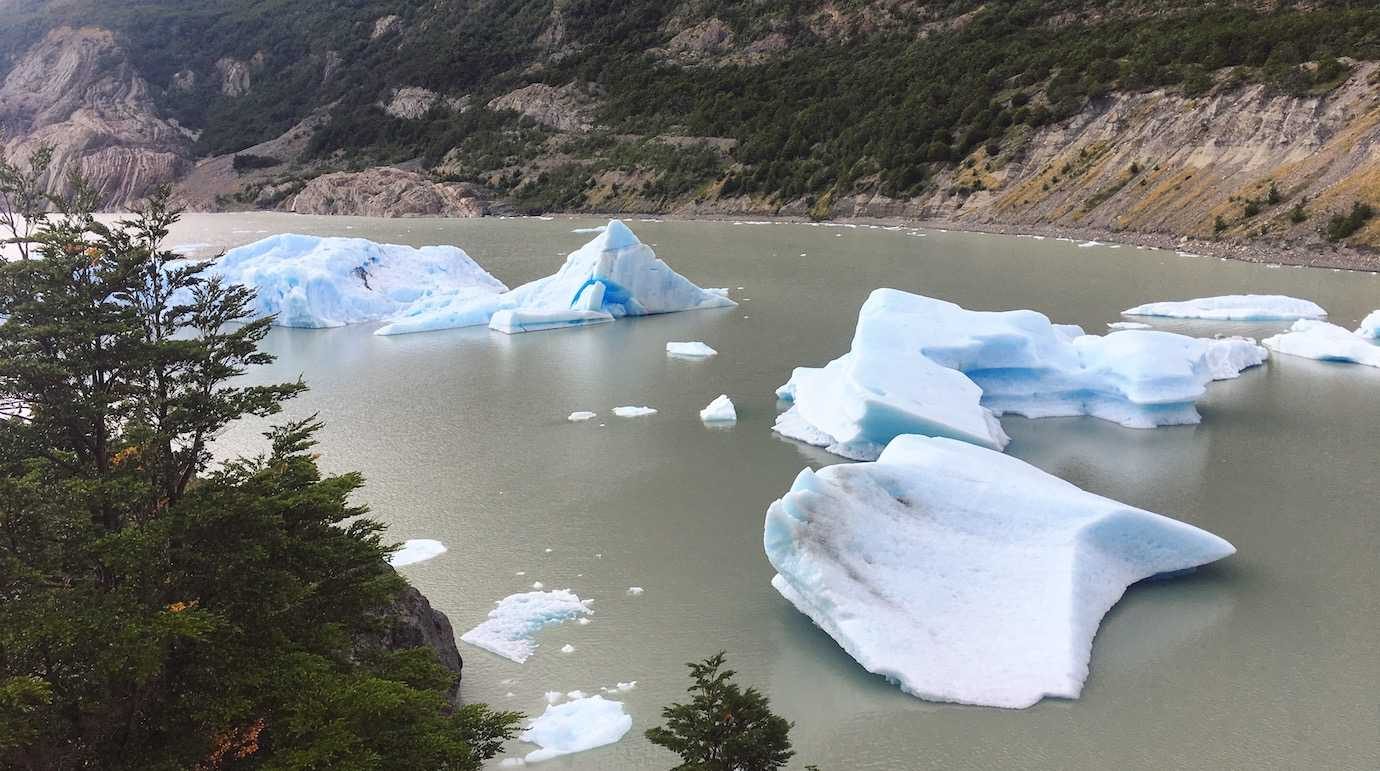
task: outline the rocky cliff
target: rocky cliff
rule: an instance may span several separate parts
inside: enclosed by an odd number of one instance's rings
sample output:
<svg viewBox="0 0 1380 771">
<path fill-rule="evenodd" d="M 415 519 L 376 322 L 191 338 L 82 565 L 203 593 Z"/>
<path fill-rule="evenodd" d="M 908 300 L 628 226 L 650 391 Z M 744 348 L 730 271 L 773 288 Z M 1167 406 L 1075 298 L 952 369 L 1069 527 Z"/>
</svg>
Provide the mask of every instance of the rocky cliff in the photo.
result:
<svg viewBox="0 0 1380 771">
<path fill-rule="evenodd" d="M 107 207 L 122 208 L 144 197 L 158 185 L 180 178 L 190 167 L 191 134 L 159 115 L 147 83 L 133 68 L 111 32 L 102 29 L 61 27 L 52 30 L 17 61 L 0 84 L 0 126 L 5 154 L 21 161 L 40 145 L 54 146 L 54 169 L 79 169 Z M 54 172 L 47 181 L 51 193 L 69 193 L 67 176 Z"/>
<path fill-rule="evenodd" d="M 488 213 L 488 206 L 482 190 L 472 185 L 436 182 L 416 172 L 392 168 L 375 168 L 357 173 L 342 172 L 326 174 L 312 179 L 299 193 L 284 202 L 281 208 L 300 214 L 334 215 L 339 214 L 380 217 L 428 216 L 455 217 L 478 217 Z"/>
<path fill-rule="evenodd" d="M 365 655 L 372 650 L 398 651 L 422 647 L 431 648 L 440 664 L 456 675 L 449 695 L 452 701 L 457 700 L 462 674 L 463 662 L 456 643 L 452 625 L 445 614 L 433 608 L 427 598 L 414 587 L 409 586 L 402 591 L 391 605 L 379 614 L 379 629 L 375 634 L 357 637 L 354 641 L 355 656 Z"/>
</svg>

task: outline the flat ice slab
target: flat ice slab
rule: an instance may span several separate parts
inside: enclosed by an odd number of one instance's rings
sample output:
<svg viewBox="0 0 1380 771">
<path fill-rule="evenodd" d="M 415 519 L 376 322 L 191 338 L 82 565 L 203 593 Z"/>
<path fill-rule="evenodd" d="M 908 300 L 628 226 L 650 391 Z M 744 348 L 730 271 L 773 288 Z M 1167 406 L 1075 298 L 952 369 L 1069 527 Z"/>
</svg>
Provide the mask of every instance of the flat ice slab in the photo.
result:
<svg viewBox="0 0 1380 771">
<path fill-rule="evenodd" d="M 573 422 L 581 422 L 590 420 L 597 417 L 597 413 L 590 411 L 577 411 L 571 413 L 567 418 L 568 421 Z"/>
<path fill-rule="evenodd" d="M 622 406 L 614 408 L 612 411 L 615 416 L 627 418 L 634 417 L 649 416 L 657 413 L 657 409 L 646 406 L 633 406 Z"/>
<path fill-rule="evenodd" d="M 227 251 L 206 273 L 256 290 L 255 313 L 259 316 L 275 316 L 275 325 L 291 327 L 321 328 L 388 319 L 417 301 L 482 302 L 496 297 L 507 288 L 458 248 L 451 246 L 415 247 L 377 243 L 363 239 L 281 234 Z"/>
<path fill-rule="evenodd" d="M 631 729 L 632 721 L 622 702 L 607 700 L 598 694 L 548 706 L 542 715 L 531 721 L 526 730 L 518 736 L 520 741 L 538 745 L 541 749 L 530 752 L 523 759 L 528 763 L 534 763 L 614 743 L 620 740 Z"/>
<path fill-rule="evenodd" d="M 1181 301 L 1148 303 L 1125 310 L 1121 314 L 1131 316 L 1151 316 L 1228 321 L 1270 321 L 1275 320 L 1318 319 L 1326 317 L 1326 311 L 1315 303 L 1302 299 L 1279 295 L 1225 295 Z"/>
<path fill-rule="evenodd" d="M 772 585 L 843 647 L 864 668 L 899 684 L 905 692 L 923 699 L 1010 708 L 1030 707 L 1046 696 L 1077 698 L 1088 673 L 1091 646 L 1102 617 L 1133 582 L 1210 563 L 1234 553 L 1231 543 L 1193 526 L 1083 491 L 1016 458 L 960 441 L 907 435 L 894 440 L 875 463 L 837 465 L 800 473 L 790 491 L 767 510 L 764 534 L 765 553 L 778 572 Z"/>
<path fill-rule="evenodd" d="M 1373 367 L 1380 367 L 1380 344 L 1337 325 L 1319 321 L 1301 320 L 1294 323 L 1288 332 L 1266 338 L 1262 343 L 1271 350 L 1283 354 L 1325 361 L 1360 364 Z"/>
<path fill-rule="evenodd" d="M 717 351 L 703 342 L 696 341 L 692 342 L 667 342 L 666 349 L 668 356 L 679 358 L 697 359 L 711 357 L 717 355 Z"/>
<path fill-rule="evenodd" d="M 396 568 L 429 560 L 446 552 L 446 548 L 440 541 L 428 539 L 410 539 L 405 541 L 401 547 L 390 556 L 389 563 Z"/>
<path fill-rule="evenodd" d="M 592 240 L 568 256 L 557 273 L 523 285 L 492 299 L 420 302 L 402 311 L 392 323 L 379 329 L 375 334 L 388 335 L 487 324 L 496 331 L 512 334 L 607 323 L 623 317 L 720 307 L 732 307 L 737 304 L 722 294 L 699 287 L 670 268 L 620 220 L 612 220 Z"/>
<path fill-rule="evenodd" d="M 1196 423 L 1201 419 L 1194 405 L 1212 379 L 1207 343 L 1190 337 L 1152 330 L 1116 331 L 1104 336 L 1084 335 L 1077 327 L 1053 324 L 1045 315 L 1029 310 L 993 312 L 967 310 L 952 303 L 890 289 L 875 290 L 861 308 L 850 352 L 821 368 L 798 367 L 776 395 L 795 404 L 776 424 L 777 432 L 852 459 L 872 460 L 895 435 L 912 434 L 953 438 L 1000 450 L 1009 441 L 996 417 L 1009 412 L 1031 418 L 1088 415 L 1136 428 Z"/>
<path fill-rule="evenodd" d="M 484 622 L 462 635 L 461 640 L 518 663 L 523 663 L 534 653 L 537 645 L 533 639 L 534 635 L 544 627 L 591 614 L 590 600 L 582 600 L 574 593 L 568 590 L 534 591 L 514 594 L 500 600 Z"/>
<path fill-rule="evenodd" d="M 706 423 L 721 423 L 736 422 L 737 418 L 735 406 L 727 395 L 721 395 L 700 411 L 701 420 Z"/>
</svg>

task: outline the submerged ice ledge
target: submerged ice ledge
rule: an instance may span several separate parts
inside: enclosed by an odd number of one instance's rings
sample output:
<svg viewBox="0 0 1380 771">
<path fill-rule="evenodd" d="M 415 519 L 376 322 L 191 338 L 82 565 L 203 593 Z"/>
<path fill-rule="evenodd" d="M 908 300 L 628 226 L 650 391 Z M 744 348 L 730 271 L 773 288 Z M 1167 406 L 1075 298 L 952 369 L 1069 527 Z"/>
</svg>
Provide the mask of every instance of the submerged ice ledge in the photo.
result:
<svg viewBox="0 0 1380 771">
<path fill-rule="evenodd" d="M 894 439 L 875 463 L 846 464 L 802 471 L 787 494 L 767 509 L 763 548 L 777 573 L 772 585 L 867 670 L 898 684 L 905 693 L 930 700 L 1010 708 L 1027 708 L 1047 696 L 1077 698 L 1088 675 L 1091 646 L 1101 619 L 1130 585 L 1148 577 L 1195 568 L 1235 553 L 1232 544 L 1199 528 L 1083 491 L 1016 458 L 960 441 L 906 435 Z"/>
</svg>

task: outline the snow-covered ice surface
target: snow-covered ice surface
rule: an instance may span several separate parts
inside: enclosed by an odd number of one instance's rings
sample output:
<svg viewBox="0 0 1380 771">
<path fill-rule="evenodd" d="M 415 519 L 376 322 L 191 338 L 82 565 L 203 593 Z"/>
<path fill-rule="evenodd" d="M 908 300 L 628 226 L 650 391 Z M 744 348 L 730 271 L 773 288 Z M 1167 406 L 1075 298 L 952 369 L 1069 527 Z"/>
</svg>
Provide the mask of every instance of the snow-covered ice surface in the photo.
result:
<svg viewBox="0 0 1380 771">
<path fill-rule="evenodd" d="M 275 315 L 275 324 L 288 327 L 323 328 L 388 319 L 414 303 L 483 302 L 495 298 L 507 288 L 458 248 L 451 246 L 415 247 L 377 243 L 363 239 L 283 234 L 231 249 L 204 273 L 256 290 L 255 315 Z"/>
<path fill-rule="evenodd" d="M 388 335 L 487 324 L 490 328 L 510 334 L 611 322 L 618 318 L 737 305 L 722 294 L 700 288 L 670 268 L 620 220 L 611 220 L 595 238 L 568 256 L 557 273 L 522 285 L 497 297 L 420 302 L 400 313 L 392 323 L 379 329 L 375 334 Z"/>
<path fill-rule="evenodd" d="M 405 541 L 401 547 L 389 557 L 389 562 L 394 568 L 413 564 L 428 560 L 445 553 L 447 549 L 440 541 L 428 539 L 410 539 Z"/>
<path fill-rule="evenodd" d="M 736 422 L 737 418 L 735 406 L 727 395 L 721 395 L 700 411 L 701 421 L 708 423 Z"/>
<path fill-rule="evenodd" d="M 622 702 L 607 700 L 598 694 L 548 706 L 542 715 L 531 721 L 526 730 L 518 736 L 520 741 L 538 745 L 541 749 L 530 752 L 523 759 L 528 763 L 534 763 L 614 743 L 622 739 L 632 726 L 632 718 L 625 710 Z"/>
<path fill-rule="evenodd" d="M 1308 300 L 1279 295 L 1225 295 L 1181 301 L 1148 303 L 1125 310 L 1121 314 L 1129 316 L 1149 316 L 1227 321 L 1268 321 L 1324 318 L 1327 314 L 1323 308 Z"/>
<path fill-rule="evenodd" d="M 518 663 L 523 663 L 534 653 L 537 646 L 532 637 L 544 627 L 591 614 L 590 600 L 582 600 L 573 592 L 568 590 L 534 591 L 510 595 L 499 601 L 484 622 L 462 635 L 461 640 Z"/>
<path fill-rule="evenodd" d="M 832 637 L 864 668 L 899 684 L 905 692 L 925 699 L 1010 708 L 1027 708 L 1046 696 L 1077 698 L 1087 677 L 1092 642 L 1102 618 L 1133 582 L 1210 563 L 1234 553 L 1232 544 L 1199 528 L 1089 493 L 1016 458 L 952 439 L 903 436 L 893 440 L 876 463 L 846 464 L 802 471 L 787 494 L 768 508 L 764 532 L 765 553 L 778 572 L 772 586 Z"/>
<path fill-rule="evenodd" d="M 644 406 L 633 406 L 622 406 L 614 408 L 612 411 L 615 416 L 627 418 L 634 417 L 648 416 L 658 413 L 655 408 Z"/>
<path fill-rule="evenodd" d="M 1263 364 L 1268 358 L 1268 350 L 1251 338 L 1235 336 L 1222 338 L 1199 338 L 1207 345 L 1206 360 L 1213 380 L 1235 379 L 1246 369 Z"/>
<path fill-rule="evenodd" d="M 1356 334 L 1364 338 L 1380 340 L 1380 310 L 1375 310 L 1365 317 L 1356 331 Z"/>
<path fill-rule="evenodd" d="M 1380 345 L 1364 337 L 1337 325 L 1315 320 L 1301 320 L 1295 322 L 1287 332 L 1267 338 L 1262 341 L 1265 347 L 1279 353 L 1325 361 L 1360 364 L 1373 367 L 1380 367 Z"/>
<path fill-rule="evenodd" d="M 1105 336 L 1081 335 L 1077 327 L 1053 324 L 1042 314 L 1027 310 L 996 312 L 969 311 L 952 303 L 890 289 L 875 290 L 861 308 L 850 352 L 821 368 L 798 367 L 776 395 L 795 404 L 778 418 L 775 431 L 855 460 L 874 460 L 889 440 L 903 433 L 950 437 L 995 449 L 1003 449 L 1009 440 L 996 417 L 1007 412 L 1032 418 L 1089 415 L 1136 428 L 1196 423 L 1201 419 L 1194 405 L 1212 379 L 1205 342 L 1181 335 L 1149 330 L 1116 331 Z"/>
<path fill-rule="evenodd" d="M 706 344 L 698 341 L 690 342 L 667 342 L 666 349 L 668 356 L 679 358 L 697 359 L 711 357 L 717 355 L 717 351 Z"/>
</svg>

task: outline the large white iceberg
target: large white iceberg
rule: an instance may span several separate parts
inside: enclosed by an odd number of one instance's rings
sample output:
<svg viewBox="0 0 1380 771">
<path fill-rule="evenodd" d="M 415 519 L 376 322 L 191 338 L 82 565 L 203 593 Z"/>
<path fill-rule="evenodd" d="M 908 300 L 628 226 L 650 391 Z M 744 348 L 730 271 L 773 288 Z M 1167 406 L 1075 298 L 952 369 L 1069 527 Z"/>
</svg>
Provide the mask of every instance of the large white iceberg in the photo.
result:
<svg viewBox="0 0 1380 771">
<path fill-rule="evenodd" d="M 1317 304 L 1307 300 L 1279 295 L 1225 295 L 1181 301 L 1148 303 L 1125 310 L 1121 315 L 1134 316 L 1150 316 L 1227 321 L 1262 321 L 1326 318 L 1327 312 Z"/>
<path fill-rule="evenodd" d="M 529 764 L 618 742 L 631 728 L 632 720 L 621 702 L 608 700 L 598 695 L 572 699 L 564 704 L 547 706 L 542 715 L 534 719 L 518 737 L 520 741 L 539 745 L 541 749 L 530 752 L 523 759 Z"/>
<path fill-rule="evenodd" d="M 1294 323 L 1288 332 L 1266 338 L 1262 342 L 1268 349 L 1284 354 L 1325 361 L 1360 364 L 1373 367 L 1380 367 L 1380 345 L 1342 327 L 1325 322 L 1309 320 L 1301 320 Z"/>
<path fill-rule="evenodd" d="M 497 607 L 488 614 L 487 620 L 461 636 L 461 640 L 518 663 L 523 663 L 534 653 L 537 646 L 532 636 L 549 624 L 556 624 L 591 614 L 590 600 L 582 600 L 573 592 L 568 590 L 534 591 L 510 595 L 497 603 Z"/>
<path fill-rule="evenodd" d="M 1226 557 L 1235 551 L 1231 543 L 1195 527 L 1087 492 L 1011 456 L 950 439 L 905 436 L 895 439 L 875 463 L 838 465 L 800 473 L 789 492 L 767 510 L 764 534 L 765 553 L 778 573 L 772 585 L 843 647 L 864 668 L 898 684 L 905 692 L 924 699 L 1023 709 L 1047 696 L 1077 698 L 1088 673 L 1091 645 L 1101 619 L 1133 582 L 1188 569 Z"/>
<path fill-rule="evenodd" d="M 1367 315 L 1362 321 L 1355 333 L 1363 338 L 1380 340 L 1380 310 L 1376 310 Z"/>
<path fill-rule="evenodd" d="M 371 242 L 365 239 L 282 234 L 232 249 L 216 260 L 204 275 L 247 286 L 256 291 L 255 312 L 257 316 L 275 316 L 274 324 L 290 327 L 322 328 L 387 319 L 416 302 L 479 302 L 496 297 L 507 288 L 458 248 L 451 246 L 414 247 Z"/>
<path fill-rule="evenodd" d="M 698 309 L 736 306 L 725 294 L 698 287 L 665 264 L 619 220 L 611 220 L 604 230 L 584 246 L 569 255 L 557 273 L 523 285 L 495 298 L 468 298 L 428 299 L 405 310 L 391 323 L 379 329 L 375 334 L 392 335 L 482 324 L 509 334 L 611 322 L 619 318 Z"/>
<path fill-rule="evenodd" d="M 1196 423 L 1201 419 L 1194 405 L 1214 376 L 1207 360 L 1208 343 L 1181 335 L 1145 330 L 1117 331 L 1104 336 L 1080 335 L 1034 311 L 978 312 L 936 299 L 889 289 L 878 289 L 863 303 L 850 352 L 821 368 L 795 368 L 790 381 L 778 390 L 778 398 L 795 403 L 774 426 L 779 433 L 854 459 L 872 460 L 893 437 L 906 433 L 953 438 L 1000 450 L 1009 442 L 996 416 L 1009 412 L 1032 418 L 1089 415 L 1137 428 Z"/>
</svg>

